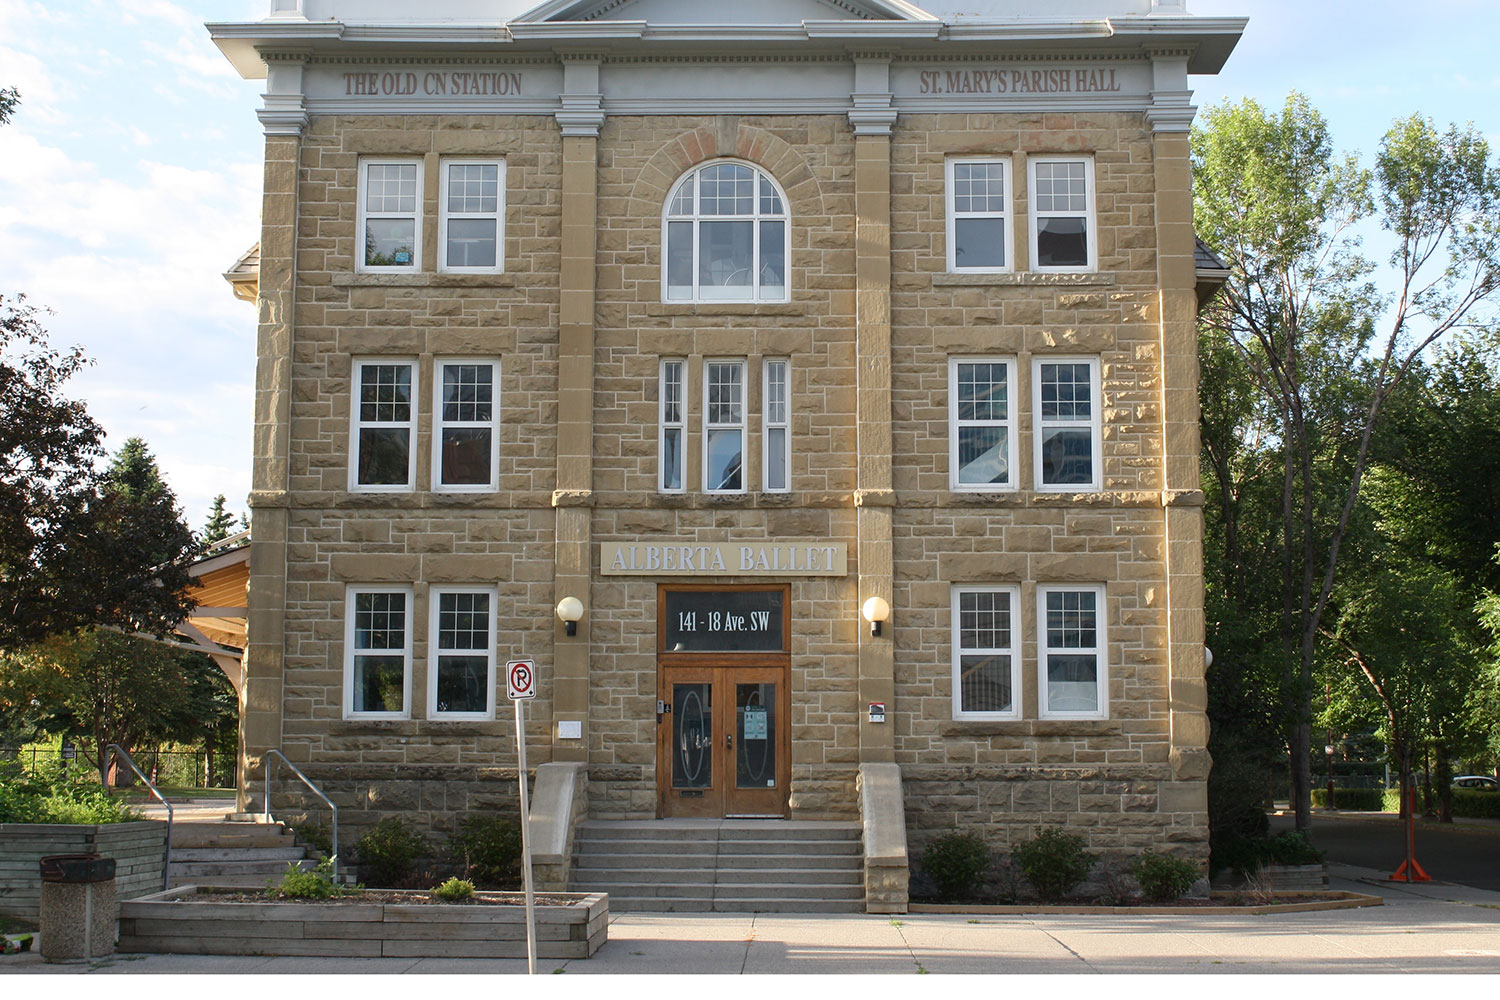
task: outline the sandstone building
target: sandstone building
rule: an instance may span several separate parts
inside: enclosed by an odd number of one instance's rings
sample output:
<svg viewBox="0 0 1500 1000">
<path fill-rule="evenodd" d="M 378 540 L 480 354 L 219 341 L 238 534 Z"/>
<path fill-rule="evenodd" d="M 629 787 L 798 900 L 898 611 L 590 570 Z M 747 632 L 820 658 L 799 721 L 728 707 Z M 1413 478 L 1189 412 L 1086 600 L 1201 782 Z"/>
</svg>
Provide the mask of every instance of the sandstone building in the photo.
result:
<svg viewBox="0 0 1500 1000">
<path fill-rule="evenodd" d="M 1202 279 L 1191 223 L 1188 74 L 1218 72 L 1245 22 L 1189 15 L 1181 0 L 933 0 L 768 0 L 750 5 L 686 0 L 275 0 L 261 22 L 209 25 L 215 41 L 246 78 L 264 79 L 265 183 L 261 241 L 250 609 L 243 701 L 244 798 L 254 797 L 265 753 L 278 747 L 335 797 L 353 829 L 394 813 L 441 831 L 469 812 L 514 809 L 516 749 L 502 671 L 510 659 L 534 659 L 540 696 L 528 707 L 529 762 L 566 766 L 574 820 L 745 816 L 870 822 L 883 805 L 914 846 L 951 827 L 979 828 L 998 845 L 1063 825 L 1103 851 L 1159 846 L 1206 858 L 1206 749 L 1195 313 Z M 582 614 L 571 628 L 555 611 L 569 597 Z"/>
</svg>

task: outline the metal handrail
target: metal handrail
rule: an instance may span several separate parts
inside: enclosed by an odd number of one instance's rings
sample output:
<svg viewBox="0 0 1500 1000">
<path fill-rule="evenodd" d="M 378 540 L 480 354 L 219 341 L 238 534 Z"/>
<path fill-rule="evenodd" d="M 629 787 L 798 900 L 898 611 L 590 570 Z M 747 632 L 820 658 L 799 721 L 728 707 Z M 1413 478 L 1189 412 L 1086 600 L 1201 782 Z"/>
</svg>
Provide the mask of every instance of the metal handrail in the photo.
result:
<svg viewBox="0 0 1500 1000">
<path fill-rule="evenodd" d="M 108 744 L 101 771 L 101 783 L 107 783 L 107 776 L 112 758 L 116 755 L 122 758 L 131 771 L 143 782 L 153 796 L 164 805 L 167 811 L 167 826 L 162 891 L 169 889 L 174 813 L 173 807 L 160 792 L 152 781 L 139 769 L 125 750 L 117 744 Z"/>
<path fill-rule="evenodd" d="M 263 818 L 265 822 L 270 822 L 270 788 L 273 758 L 279 758 L 311 792 L 330 808 L 332 816 L 331 846 L 332 850 L 331 861 L 335 881 L 338 876 L 338 808 L 307 776 L 278 749 L 273 748 L 266 752 L 265 769 L 265 792 Z"/>
</svg>

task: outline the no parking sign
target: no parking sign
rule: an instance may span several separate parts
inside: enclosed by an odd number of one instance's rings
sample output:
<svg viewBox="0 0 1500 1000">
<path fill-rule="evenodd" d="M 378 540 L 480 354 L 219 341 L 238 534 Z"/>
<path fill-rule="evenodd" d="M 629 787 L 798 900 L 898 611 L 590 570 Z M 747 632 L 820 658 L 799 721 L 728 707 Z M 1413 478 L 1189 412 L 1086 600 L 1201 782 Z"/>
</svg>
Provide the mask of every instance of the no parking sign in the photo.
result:
<svg viewBox="0 0 1500 1000">
<path fill-rule="evenodd" d="M 513 701 L 533 699 L 536 695 L 536 672 L 534 662 L 528 659 L 508 661 L 507 666 L 508 697 Z"/>
</svg>

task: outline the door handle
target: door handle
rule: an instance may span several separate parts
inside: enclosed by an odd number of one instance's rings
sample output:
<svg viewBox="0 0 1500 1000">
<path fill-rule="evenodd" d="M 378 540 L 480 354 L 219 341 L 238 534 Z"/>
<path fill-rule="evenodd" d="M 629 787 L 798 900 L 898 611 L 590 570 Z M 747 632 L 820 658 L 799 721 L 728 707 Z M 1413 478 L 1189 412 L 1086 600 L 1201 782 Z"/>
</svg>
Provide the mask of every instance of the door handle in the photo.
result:
<svg viewBox="0 0 1500 1000">
<path fill-rule="evenodd" d="M 726 733 L 726 749 L 732 749 L 733 745 L 733 733 Z"/>
</svg>

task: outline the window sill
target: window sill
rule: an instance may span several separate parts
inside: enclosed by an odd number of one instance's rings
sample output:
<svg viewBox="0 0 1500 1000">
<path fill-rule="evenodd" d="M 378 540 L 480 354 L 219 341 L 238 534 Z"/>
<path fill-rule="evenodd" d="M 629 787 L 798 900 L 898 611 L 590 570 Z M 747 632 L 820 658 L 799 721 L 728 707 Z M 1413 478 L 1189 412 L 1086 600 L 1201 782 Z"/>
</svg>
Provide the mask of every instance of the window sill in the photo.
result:
<svg viewBox="0 0 1500 1000">
<path fill-rule="evenodd" d="M 953 273 L 943 272 L 931 274 L 931 283 L 934 287 L 951 286 L 998 286 L 1002 287 L 1025 286 L 1066 287 L 1093 286 L 1110 286 L 1116 284 L 1115 275 L 1107 273 L 1055 273 L 1033 272 L 995 273 Z"/>
<path fill-rule="evenodd" d="M 806 313 L 806 307 L 798 303 L 658 303 L 645 306 L 646 316 L 725 316 L 744 315 L 755 316 L 800 316 Z"/>
<path fill-rule="evenodd" d="M 403 274 L 345 272 L 334 275 L 330 283 L 335 287 L 511 287 L 516 284 L 514 275 L 509 273 L 485 274 L 420 272 Z"/>
<path fill-rule="evenodd" d="M 1040 737 L 1067 737 L 1123 735 L 1123 723 L 1111 720 L 1030 720 L 980 722 L 976 721 L 954 721 L 943 725 L 939 733 L 945 737 L 1025 736 Z"/>
</svg>

